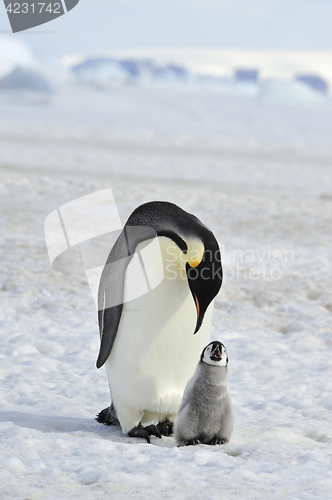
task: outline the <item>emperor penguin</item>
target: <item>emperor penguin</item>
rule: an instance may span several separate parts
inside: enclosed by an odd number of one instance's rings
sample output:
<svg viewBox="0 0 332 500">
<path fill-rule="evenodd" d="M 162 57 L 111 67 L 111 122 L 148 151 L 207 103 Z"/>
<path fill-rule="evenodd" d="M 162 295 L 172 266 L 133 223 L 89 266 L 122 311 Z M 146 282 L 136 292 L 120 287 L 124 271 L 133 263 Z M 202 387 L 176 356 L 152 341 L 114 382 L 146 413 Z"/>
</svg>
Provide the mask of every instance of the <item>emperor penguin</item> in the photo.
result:
<svg viewBox="0 0 332 500">
<path fill-rule="evenodd" d="M 205 347 L 201 355 L 200 361 L 193 376 L 189 381 L 186 386 L 175 424 L 175 438 L 179 446 L 201 444 L 215 445 L 228 442 L 232 433 L 234 424 L 234 416 L 227 375 L 228 365 L 228 356 L 224 345 L 218 341 L 214 341 Z"/>
<path fill-rule="evenodd" d="M 98 294 L 98 314 L 101 342 L 97 368 L 105 364 L 111 395 L 111 406 L 101 411 L 96 420 L 107 425 L 120 424 L 123 432 L 131 436 L 144 438 L 150 443 L 150 435 L 158 436 L 171 434 L 173 426 L 186 384 L 194 372 L 197 359 L 204 345 L 209 341 L 212 316 L 213 300 L 219 291 L 222 283 L 222 270 L 219 246 L 213 233 L 196 217 L 170 202 L 154 201 L 139 206 L 130 216 L 109 255 L 101 275 Z M 143 280 L 142 273 L 152 281 L 161 271 L 162 277 L 159 284 L 143 294 L 132 292 Z M 139 258 L 143 265 L 141 274 L 136 271 Z M 141 257 L 145 250 L 146 257 L 143 263 Z"/>
</svg>

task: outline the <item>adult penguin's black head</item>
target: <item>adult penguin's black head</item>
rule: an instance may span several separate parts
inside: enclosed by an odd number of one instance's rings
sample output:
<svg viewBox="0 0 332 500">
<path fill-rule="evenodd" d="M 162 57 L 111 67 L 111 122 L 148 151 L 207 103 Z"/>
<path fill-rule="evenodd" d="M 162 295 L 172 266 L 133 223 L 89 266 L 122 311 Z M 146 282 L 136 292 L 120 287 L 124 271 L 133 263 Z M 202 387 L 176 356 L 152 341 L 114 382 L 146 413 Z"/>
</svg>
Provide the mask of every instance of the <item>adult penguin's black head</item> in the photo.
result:
<svg viewBox="0 0 332 500">
<path fill-rule="evenodd" d="M 185 211 L 173 203 L 156 201 L 144 204 L 135 210 L 128 220 L 126 226 L 149 226 L 155 231 L 157 236 L 165 236 L 171 239 L 182 253 L 188 284 L 197 310 L 197 319 L 194 333 L 198 332 L 202 324 L 206 310 L 221 288 L 222 280 L 222 269 L 219 245 L 213 233 L 195 216 Z"/>
<path fill-rule="evenodd" d="M 218 293 L 221 287 L 222 281 L 222 271 L 221 258 L 219 246 L 212 232 L 205 230 L 202 235 L 202 241 L 204 248 L 201 259 L 193 262 L 189 260 L 186 264 L 186 272 L 189 286 L 196 306 L 197 314 L 197 321 L 194 333 L 197 333 L 201 326 L 204 318 L 205 313 L 209 305 Z"/>
</svg>

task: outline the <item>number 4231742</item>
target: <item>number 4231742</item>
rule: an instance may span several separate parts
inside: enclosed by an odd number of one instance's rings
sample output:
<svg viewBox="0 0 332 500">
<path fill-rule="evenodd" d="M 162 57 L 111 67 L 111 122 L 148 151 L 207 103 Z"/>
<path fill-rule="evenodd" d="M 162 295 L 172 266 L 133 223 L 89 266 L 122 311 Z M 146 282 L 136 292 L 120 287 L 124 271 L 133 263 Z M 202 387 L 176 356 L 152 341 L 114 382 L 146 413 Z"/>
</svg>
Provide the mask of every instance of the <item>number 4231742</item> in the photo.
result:
<svg viewBox="0 0 332 500">
<path fill-rule="evenodd" d="M 12 13 L 21 13 L 23 14 L 32 13 L 30 14 L 46 12 L 60 15 L 62 13 L 60 8 L 61 4 L 59 3 L 30 3 L 32 4 L 24 3 L 23 4 L 17 3 L 9 3 L 6 9 L 7 12 Z"/>
</svg>

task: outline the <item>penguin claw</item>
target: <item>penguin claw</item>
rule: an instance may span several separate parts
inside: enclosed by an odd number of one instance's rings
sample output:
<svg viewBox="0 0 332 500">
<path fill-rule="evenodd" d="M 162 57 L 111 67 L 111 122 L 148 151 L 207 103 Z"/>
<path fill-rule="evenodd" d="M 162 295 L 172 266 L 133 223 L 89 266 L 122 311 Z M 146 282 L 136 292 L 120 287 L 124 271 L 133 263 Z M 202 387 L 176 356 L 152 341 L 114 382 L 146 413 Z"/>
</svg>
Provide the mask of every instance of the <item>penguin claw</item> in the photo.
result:
<svg viewBox="0 0 332 500">
<path fill-rule="evenodd" d="M 128 432 L 129 437 L 138 437 L 146 439 L 147 442 L 150 443 L 150 436 L 155 436 L 159 438 L 161 438 L 161 436 L 160 432 L 156 426 L 152 424 L 146 427 L 143 427 L 140 423 L 139 425 L 135 427 Z"/>
<path fill-rule="evenodd" d="M 161 439 L 162 437 L 162 436 L 158 427 L 153 424 L 146 427 L 145 426 L 145 430 L 147 430 L 149 434 L 157 437 Z"/>
<path fill-rule="evenodd" d="M 112 403 L 111 406 L 104 409 L 97 415 L 95 420 L 99 423 L 106 425 L 120 425 L 116 415 L 115 409 Z"/>
<path fill-rule="evenodd" d="M 223 438 L 216 438 L 218 437 L 214 438 L 209 442 L 205 444 L 214 445 L 221 445 L 227 443 L 227 439 Z"/>
<path fill-rule="evenodd" d="M 140 424 L 139 424 L 128 432 L 128 436 L 133 437 L 137 437 L 146 439 L 147 442 L 150 443 L 150 435 L 148 431 Z"/>
<path fill-rule="evenodd" d="M 201 441 L 198 439 L 191 439 L 186 441 L 180 442 L 182 443 L 178 445 L 180 446 L 188 446 L 201 444 Z"/>
</svg>

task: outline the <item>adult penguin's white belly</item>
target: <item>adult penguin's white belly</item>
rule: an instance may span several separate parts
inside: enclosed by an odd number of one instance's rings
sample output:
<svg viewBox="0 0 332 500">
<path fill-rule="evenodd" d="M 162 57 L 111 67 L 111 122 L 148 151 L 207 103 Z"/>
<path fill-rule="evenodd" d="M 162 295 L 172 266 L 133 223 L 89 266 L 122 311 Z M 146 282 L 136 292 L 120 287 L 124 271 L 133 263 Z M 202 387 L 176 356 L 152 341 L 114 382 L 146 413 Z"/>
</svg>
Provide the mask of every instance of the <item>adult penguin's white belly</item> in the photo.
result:
<svg viewBox="0 0 332 500">
<path fill-rule="evenodd" d="M 163 258 L 164 278 L 160 284 L 148 293 L 124 304 L 116 338 L 110 355 L 105 364 L 109 381 L 112 399 L 123 430 L 127 432 L 139 423 L 166 418 L 173 419 L 176 414 L 182 399 L 184 389 L 194 370 L 203 347 L 208 343 L 210 336 L 212 309 L 212 302 L 206 311 L 202 325 L 197 333 L 193 335 L 197 320 L 197 309 L 185 275 L 184 262 L 171 262 L 167 260 L 167 247 L 174 248 L 174 242 L 166 237 L 158 237 Z M 127 267 L 124 288 L 124 299 L 126 299 L 126 291 L 131 289 L 137 277 L 133 260 Z M 153 271 L 153 267 L 158 261 L 157 257 L 146 264 L 152 267 L 146 271 L 148 275 Z M 137 251 L 144 245 L 139 244 Z"/>
</svg>

